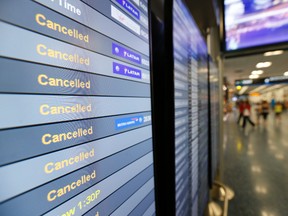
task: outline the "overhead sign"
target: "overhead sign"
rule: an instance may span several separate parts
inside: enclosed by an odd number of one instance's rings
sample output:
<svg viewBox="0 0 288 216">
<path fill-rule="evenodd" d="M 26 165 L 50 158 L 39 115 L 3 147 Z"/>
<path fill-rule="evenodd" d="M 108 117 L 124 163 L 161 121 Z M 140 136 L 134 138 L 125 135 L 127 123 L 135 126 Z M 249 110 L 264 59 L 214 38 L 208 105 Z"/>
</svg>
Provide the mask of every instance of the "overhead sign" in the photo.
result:
<svg viewBox="0 0 288 216">
<path fill-rule="evenodd" d="M 256 79 L 237 80 L 235 82 L 235 86 L 241 86 L 258 85 L 267 85 L 271 84 L 286 83 L 288 82 L 288 76 L 276 76 L 274 77 L 268 77 Z"/>
</svg>

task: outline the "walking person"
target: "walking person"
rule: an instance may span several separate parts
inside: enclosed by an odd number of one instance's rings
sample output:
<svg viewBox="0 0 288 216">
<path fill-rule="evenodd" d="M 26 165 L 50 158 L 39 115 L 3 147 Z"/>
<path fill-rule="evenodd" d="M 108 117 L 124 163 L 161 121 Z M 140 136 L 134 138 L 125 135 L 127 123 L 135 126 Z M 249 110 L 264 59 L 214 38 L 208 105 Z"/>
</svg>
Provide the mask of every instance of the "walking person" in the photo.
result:
<svg viewBox="0 0 288 216">
<path fill-rule="evenodd" d="M 274 110 L 276 103 L 275 99 L 273 97 L 271 100 L 271 109 Z"/>
<path fill-rule="evenodd" d="M 288 109 L 288 100 L 285 99 L 284 101 L 284 105 L 283 107 L 285 111 L 286 113 Z"/>
<path fill-rule="evenodd" d="M 263 101 L 262 102 L 262 108 L 261 106 L 263 119 L 264 120 L 263 122 L 266 127 L 267 122 L 267 118 L 269 113 L 269 103 L 265 100 Z"/>
<path fill-rule="evenodd" d="M 243 108 L 244 102 L 241 100 L 240 100 L 238 105 L 239 115 L 237 122 L 238 125 L 243 117 L 243 113 L 244 109 Z"/>
<path fill-rule="evenodd" d="M 275 118 L 276 122 L 280 123 L 281 121 L 281 114 L 283 110 L 283 106 L 282 106 L 281 102 L 276 102 L 274 109 L 275 114 Z"/>
<path fill-rule="evenodd" d="M 251 111 L 251 107 L 248 101 L 245 101 L 243 105 L 243 121 L 242 128 L 244 129 L 246 125 L 246 121 L 248 121 L 254 128 L 255 124 L 250 118 Z"/>
<path fill-rule="evenodd" d="M 262 112 L 262 107 L 260 102 L 257 102 L 256 104 L 256 108 L 255 108 L 257 120 L 256 123 L 258 126 L 260 124 L 260 120 Z"/>
</svg>

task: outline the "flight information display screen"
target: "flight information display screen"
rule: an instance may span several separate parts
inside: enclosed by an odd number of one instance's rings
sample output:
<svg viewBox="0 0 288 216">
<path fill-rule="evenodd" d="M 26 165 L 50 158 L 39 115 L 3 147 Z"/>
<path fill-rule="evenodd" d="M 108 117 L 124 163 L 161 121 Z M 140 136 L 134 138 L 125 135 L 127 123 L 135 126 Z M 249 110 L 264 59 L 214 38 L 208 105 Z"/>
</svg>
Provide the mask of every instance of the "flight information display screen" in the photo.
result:
<svg viewBox="0 0 288 216">
<path fill-rule="evenodd" d="M 149 40 L 148 5 L 147 0 L 104 0 L 100 1 L 86 0 L 79 1 L 65 0 L 1 0 L 0 5 L 0 101 L 0 216 L 29 215 L 61 216 L 84 215 L 90 216 L 113 215 L 155 215 L 153 154 L 152 143 Z"/>
<path fill-rule="evenodd" d="M 208 174 L 208 80 L 207 47 L 199 30 L 191 15 L 188 11 L 186 5 L 181 1 L 174 0 L 173 9 L 173 33 L 174 55 L 174 75 L 175 97 L 175 145 L 176 191 L 176 215 L 203 215 L 208 202 L 209 195 Z"/>
<path fill-rule="evenodd" d="M 219 142 L 220 142 L 219 137 L 220 132 L 219 129 L 220 118 L 219 117 L 220 113 L 219 104 L 220 100 L 219 93 L 219 72 L 217 67 L 213 61 L 212 62 L 212 58 L 209 59 L 210 90 L 210 96 L 211 110 L 210 114 L 211 124 L 211 135 L 210 133 L 211 139 L 210 147 L 211 151 L 210 153 L 211 155 L 211 182 L 213 182 L 215 178 L 217 173 L 217 169 L 219 162 L 219 147 L 220 149 Z"/>
<path fill-rule="evenodd" d="M 174 81 L 175 113 L 175 170 L 176 175 L 175 180 L 176 186 L 175 190 L 176 194 L 176 215 L 189 215 L 190 207 L 190 182 L 189 159 L 189 120 L 188 122 L 189 108 L 188 98 L 189 92 L 189 71 L 191 70 L 191 66 L 189 63 L 190 42 L 189 33 L 185 30 L 189 29 L 189 22 L 187 23 L 186 13 L 182 10 L 185 9 L 183 3 L 175 0 L 173 6 L 173 35 L 174 57 Z"/>
<path fill-rule="evenodd" d="M 205 141 L 208 134 L 201 134 L 207 136 L 206 137 L 200 136 L 200 129 L 206 122 L 204 118 L 207 113 L 207 106 L 200 107 L 200 103 L 207 103 L 208 98 L 203 97 L 202 91 L 207 91 L 207 84 L 203 85 L 203 66 L 203 53 L 206 47 L 198 28 L 186 6 L 182 1 L 174 1 L 173 10 L 173 32 L 174 54 L 174 75 L 175 97 L 175 143 L 176 191 L 176 215 L 203 215 L 198 213 L 203 211 L 206 206 L 201 205 L 199 209 L 199 199 L 203 197 L 199 193 L 199 187 L 204 186 L 202 178 L 209 170 L 202 170 L 202 164 L 207 163 L 202 155 L 206 153 L 199 147 L 199 143 Z M 201 130 L 206 131 L 207 124 Z M 200 125 L 200 120 L 203 122 Z M 209 190 L 207 186 L 206 190 Z"/>
<path fill-rule="evenodd" d="M 191 37 L 191 50 L 190 56 L 191 70 L 189 80 L 190 80 L 189 103 L 190 103 L 189 112 L 189 116 L 190 124 L 189 122 L 190 129 L 189 127 L 190 134 L 189 132 L 190 150 L 190 163 L 191 183 L 190 181 L 191 189 L 191 198 L 192 204 L 191 202 L 192 215 L 198 215 L 198 194 L 199 180 L 198 182 L 199 174 L 198 167 L 199 159 L 198 161 L 199 139 L 199 94 L 198 96 L 199 91 L 198 72 L 199 58 L 198 53 L 199 37 L 199 33 L 195 25 Z M 194 39 L 197 38 L 197 40 Z"/>
<path fill-rule="evenodd" d="M 208 57 L 206 45 L 203 40 L 199 42 L 199 56 L 198 73 L 198 77 L 199 93 L 198 91 L 199 99 L 199 135 L 198 158 L 199 163 L 198 166 L 199 171 L 198 176 L 199 174 L 198 209 L 198 215 L 203 215 L 208 202 L 209 197 L 208 166 L 208 152 L 209 142 L 208 138 L 209 134 L 209 126 L 208 119 L 209 115 L 208 108 L 208 70 L 207 57 Z"/>
</svg>

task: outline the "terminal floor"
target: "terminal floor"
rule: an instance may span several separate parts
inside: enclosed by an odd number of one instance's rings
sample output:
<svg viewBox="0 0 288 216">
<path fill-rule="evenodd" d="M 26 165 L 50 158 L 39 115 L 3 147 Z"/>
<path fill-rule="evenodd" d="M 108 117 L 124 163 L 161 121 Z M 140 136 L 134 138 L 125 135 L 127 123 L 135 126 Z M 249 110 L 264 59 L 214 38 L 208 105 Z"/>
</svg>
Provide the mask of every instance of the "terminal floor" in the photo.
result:
<svg viewBox="0 0 288 216">
<path fill-rule="evenodd" d="M 248 124 L 244 131 L 236 122 L 236 115 L 230 115 L 228 119 L 224 124 L 224 140 L 223 147 L 224 151 L 223 164 L 223 182 L 232 188 L 235 193 L 235 198 L 229 202 L 229 216 L 288 216 L 288 120 L 288 113 L 283 115 L 281 124 L 275 122 L 273 113 L 270 115 L 266 126 L 260 124 L 254 127 Z"/>
</svg>

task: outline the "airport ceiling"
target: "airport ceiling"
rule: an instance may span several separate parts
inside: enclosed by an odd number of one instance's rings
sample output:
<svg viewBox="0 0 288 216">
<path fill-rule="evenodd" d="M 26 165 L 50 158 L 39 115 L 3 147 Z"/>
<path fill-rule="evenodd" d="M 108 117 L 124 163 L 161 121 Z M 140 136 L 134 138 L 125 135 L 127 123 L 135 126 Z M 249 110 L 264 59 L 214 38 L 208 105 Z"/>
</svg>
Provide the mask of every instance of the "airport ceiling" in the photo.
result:
<svg viewBox="0 0 288 216">
<path fill-rule="evenodd" d="M 288 49 L 280 55 L 268 56 L 264 56 L 264 52 L 260 54 L 247 55 L 245 56 L 225 58 L 224 61 L 224 75 L 232 86 L 234 85 L 234 81 L 238 79 L 249 79 L 249 75 L 251 75 L 251 72 L 255 70 L 263 70 L 263 74 L 259 75 L 260 78 L 274 76 L 283 76 L 284 72 L 288 71 Z M 260 62 L 270 62 L 273 64 L 269 67 L 265 68 L 256 68 L 256 64 Z M 251 91 L 255 89 L 260 86 L 254 86 L 247 89 L 246 93 Z"/>
</svg>

